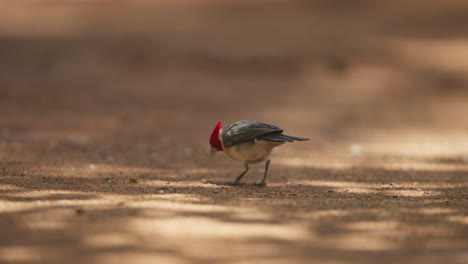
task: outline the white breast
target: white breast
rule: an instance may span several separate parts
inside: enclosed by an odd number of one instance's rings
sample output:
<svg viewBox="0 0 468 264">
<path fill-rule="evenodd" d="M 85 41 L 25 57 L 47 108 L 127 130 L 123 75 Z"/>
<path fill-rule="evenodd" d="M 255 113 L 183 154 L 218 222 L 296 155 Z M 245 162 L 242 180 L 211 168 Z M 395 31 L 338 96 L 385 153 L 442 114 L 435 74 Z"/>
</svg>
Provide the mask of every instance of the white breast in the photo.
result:
<svg viewBox="0 0 468 264">
<path fill-rule="evenodd" d="M 255 140 L 228 147 L 223 150 L 227 155 L 233 159 L 243 162 L 252 163 L 257 163 L 268 160 L 273 152 L 273 148 L 282 144 L 282 143 L 266 141 L 259 141 Z"/>
</svg>

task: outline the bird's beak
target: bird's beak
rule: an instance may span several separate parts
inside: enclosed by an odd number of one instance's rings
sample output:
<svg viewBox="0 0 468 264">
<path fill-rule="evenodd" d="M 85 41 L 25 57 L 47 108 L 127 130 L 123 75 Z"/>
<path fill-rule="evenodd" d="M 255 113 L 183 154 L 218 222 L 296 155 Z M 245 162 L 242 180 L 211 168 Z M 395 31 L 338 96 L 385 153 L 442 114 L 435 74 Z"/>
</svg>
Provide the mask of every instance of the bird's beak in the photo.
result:
<svg viewBox="0 0 468 264">
<path fill-rule="evenodd" d="M 211 148 L 211 154 L 212 156 L 216 154 L 217 151 L 218 150 L 212 147 Z"/>
</svg>

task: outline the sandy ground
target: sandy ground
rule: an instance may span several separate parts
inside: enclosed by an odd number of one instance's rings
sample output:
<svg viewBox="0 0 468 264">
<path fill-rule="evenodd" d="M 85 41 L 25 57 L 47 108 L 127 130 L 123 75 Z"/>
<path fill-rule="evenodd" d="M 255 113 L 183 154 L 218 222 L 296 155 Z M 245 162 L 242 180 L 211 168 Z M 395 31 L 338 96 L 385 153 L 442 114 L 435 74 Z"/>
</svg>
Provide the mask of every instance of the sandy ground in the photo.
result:
<svg viewBox="0 0 468 264">
<path fill-rule="evenodd" d="M 284 1 L 195 1 L 190 3 L 158 1 L 74 1 L 1 1 L 0 24 L 0 263 L 368 263 L 468 263 L 468 90 L 468 45 L 466 7 L 465 1 L 380 1 L 357 1 L 354 5 L 333 1 L 288 2 Z M 261 178 L 263 168 L 260 164 L 244 177 L 245 185 L 233 187 L 222 185 L 242 172 L 242 166 L 222 155 L 209 156 L 208 136 L 218 119 L 227 123 L 241 119 L 255 119 L 279 125 L 289 134 L 311 138 L 309 142 L 293 143 L 279 148 L 272 161 L 267 187 L 261 188 L 252 184 Z"/>
</svg>

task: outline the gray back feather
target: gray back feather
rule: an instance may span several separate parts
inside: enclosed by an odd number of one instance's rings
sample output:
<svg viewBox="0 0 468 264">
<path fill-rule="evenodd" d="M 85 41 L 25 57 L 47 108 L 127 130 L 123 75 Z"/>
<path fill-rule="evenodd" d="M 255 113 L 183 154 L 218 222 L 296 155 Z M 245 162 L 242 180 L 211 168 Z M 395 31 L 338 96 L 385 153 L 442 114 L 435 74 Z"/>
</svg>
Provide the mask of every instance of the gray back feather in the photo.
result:
<svg viewBox="0 0 468 264">
<path fill-rule="evenodd" d="M 280 134 L 284 131 L 282 129 L 276 126 L 252 120 L 242 120 L 227 126 L 223 128 L 222 134 L 224 146 L 227 147 L 249 141 L 260 137 L 261 136 L 274 133 L 276 134 Z"/>
</svg>

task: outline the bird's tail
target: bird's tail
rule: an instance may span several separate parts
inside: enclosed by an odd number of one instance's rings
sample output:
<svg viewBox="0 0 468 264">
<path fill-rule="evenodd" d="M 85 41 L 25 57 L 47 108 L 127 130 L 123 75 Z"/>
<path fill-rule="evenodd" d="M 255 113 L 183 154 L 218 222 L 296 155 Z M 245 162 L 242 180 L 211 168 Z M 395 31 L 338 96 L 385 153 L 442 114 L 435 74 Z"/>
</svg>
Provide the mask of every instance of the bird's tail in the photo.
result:
<svg viewBox="0 0 468 264">
<path fill-rule="evenodd" d="M 277 142 L 286 142 L 301 141 L 305 141 L 309 140 L 308 138 L 304 138 L 300 137 L 290 136 L 282 134 L 268 134 L 260 137 L 259 139 L 262 140 Z"/>
</svg>

